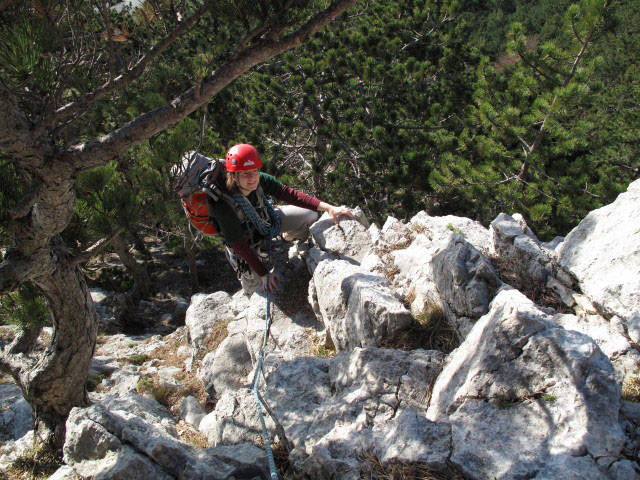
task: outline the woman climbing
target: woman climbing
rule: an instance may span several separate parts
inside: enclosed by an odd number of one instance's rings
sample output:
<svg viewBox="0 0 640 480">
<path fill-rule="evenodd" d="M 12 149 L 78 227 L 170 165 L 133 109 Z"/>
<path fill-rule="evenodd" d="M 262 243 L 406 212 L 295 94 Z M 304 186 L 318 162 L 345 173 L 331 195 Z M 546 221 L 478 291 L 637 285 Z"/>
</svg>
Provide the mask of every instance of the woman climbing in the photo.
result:
<svg viewBox="0 0 640 480">
<path fill-rule="evenodd" d="M 231 264 L 238 274 L 245 293 L 251 296 L 260 286 L 264 292 L 278 289 L 279 275 L 274 272 L 268 275 L 268 268 L 264 263 L 266 256 L 263 251 L 264 241 L 278 234 L 278 230 L 285 241 L 296 239 L 306 241 L 309 235 L 309 228 L 318 218 L 318 212 L 327 212 L 336 224 L 342 216 L 353 216 L 348 208 L 334 206 L 282 184 L 272 176 L 259 171 L 262 164 L 257 150 L 250 144 L 237 144 L 229 149 L 225 158 L 227 174 L 226 188 L 232 195 L 243 213 L 244 219 L 240 219 L 237 213 L 224 202 L 214 203 L 214 214 L 227 247 L 227 256 Z M 288 204 L 274 209 L 266 197 L 268 195 Z"/>
</svg>

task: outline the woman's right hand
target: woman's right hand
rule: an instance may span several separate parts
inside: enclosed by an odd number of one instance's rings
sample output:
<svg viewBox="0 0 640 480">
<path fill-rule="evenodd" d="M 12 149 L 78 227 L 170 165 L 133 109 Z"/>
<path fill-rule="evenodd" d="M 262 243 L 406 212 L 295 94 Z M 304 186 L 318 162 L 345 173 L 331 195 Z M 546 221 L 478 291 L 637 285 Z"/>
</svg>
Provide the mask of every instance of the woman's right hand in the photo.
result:
<svg viewBox="0 0 640 480">
<path fill-rule="evenodd" d="M 261 287 L 263 292 L 269 291 L 270 292 L 274 292 L 279 288 L 278 282 L 280 282 L 280 275 L 272 271 L 269 273 L 261 277 Z"/>
</svg>

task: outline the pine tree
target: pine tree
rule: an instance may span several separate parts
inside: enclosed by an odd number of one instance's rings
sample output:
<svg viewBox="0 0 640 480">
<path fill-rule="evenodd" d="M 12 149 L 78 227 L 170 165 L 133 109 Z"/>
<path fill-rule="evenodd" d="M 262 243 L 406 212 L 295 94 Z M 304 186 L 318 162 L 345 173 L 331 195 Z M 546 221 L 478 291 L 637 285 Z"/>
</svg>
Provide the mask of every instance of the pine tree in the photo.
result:
<svg viewBox="0 0 640 480">
<path fill-rule="evenodd" d="M 0 351 L 0 368 L 12 374 L 34 411 L 36 436 L 44 443 L 62 446 L 66 416 L 73 407 L 88 404 L 85 382 L 96 341 L 97 319 L 79 266 L 90 252 L 77 255 L 66 247 L 61 236 L 73 217 L 75 203 L 74 184 L 79 174 L 105 165 L 194 112 L 245 72 L 275 55 L 303 43 L 357 0 L 337 0 L 325 8 L 313 2 L 230 1 L 144 2 L 137 8 L 114 9 L 109 1 L 66 0 L 61 2 L 0 2 L 0 147 L 3 171 L 11 170 L 20 183 L 20 196 L 3 205 L 3 230 L 7 251 L 0 266 L 0 295 L 14 291 L 26 282 L 36 286 L 47 301 L 53 320 L 52 345 L 43 353 L 23 344 L 19 357 Z M 148 76 L 166 79 L 159 94 L 144 89 Z M 135 110 L 122 108 L 124 100 L 136 95 L 136 91 L 143 93 Z M 174 57 L 179 68 L 156 60 Z M 204 37 L 208 42 L 203 50 L 193 53 Z"/>
<path fill-rule="evenodd" d="M 460 137 L 459 146 L 431 179 L 433 185 L 443 196 L 458 192 L 462 197 L 462 207 L 478 212 L 486 222 L 501 211 L 524 213 L 542 235 L 550 235 L 555 227 L 563 224 L 561 218 L 573 212 L 583 212 L 585 199 L 599 197 L 589 189 L 591 171 L 568 160 L 587 146 L 593 125 L 583 114 L 593 92 L 599 88 L 598 82 L 594 82 L 596 69 L 601 62 L 600 58 L 586 59 L 586 52 L 602 29 L 609 4 L 603 1 L 585 1 L 578 5 L 573 5 L 566 11 L 563 35 L 555 41 L 538 45 L 535 38 L 527 35 L 522 24 L 514 23 L 510 29 L 507 54 L 494 62 L 485 57 L 479 66 L 473 105 L 469 109 L 466 128 Z"/>
</svg>

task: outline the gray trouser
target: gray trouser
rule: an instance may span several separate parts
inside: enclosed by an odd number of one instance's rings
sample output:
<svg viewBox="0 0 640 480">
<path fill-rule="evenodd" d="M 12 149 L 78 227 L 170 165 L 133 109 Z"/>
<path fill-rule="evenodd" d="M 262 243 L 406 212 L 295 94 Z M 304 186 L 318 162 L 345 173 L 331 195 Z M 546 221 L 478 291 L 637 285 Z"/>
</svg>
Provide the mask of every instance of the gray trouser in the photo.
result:
<svg viewBox="0 0 640 480">
<path fill-rule="evenodd" d="M 314 211 L 291 205 L 283 205 L 275 210 L 281 220 L 281 233 L 286 234 L 292 237 L 303 241 L 307 240 L 309 233 L 309 227 L 318 219 L 318 213 Z M 253 270 L 249 269 L 239 274 L 242 287 L 246 295 L 251 296 L 261 285 L 261 279 Z M 237 264 L 230 258 L 230 262 L 233 268 L 238 272 Z"/>
</svg>

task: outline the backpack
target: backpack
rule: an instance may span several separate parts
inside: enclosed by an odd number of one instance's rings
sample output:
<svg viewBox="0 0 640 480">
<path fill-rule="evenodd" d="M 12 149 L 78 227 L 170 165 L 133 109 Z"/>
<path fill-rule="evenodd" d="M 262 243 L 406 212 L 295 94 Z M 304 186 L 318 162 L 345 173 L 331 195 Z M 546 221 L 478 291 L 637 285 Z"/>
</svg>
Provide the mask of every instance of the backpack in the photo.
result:
<svg viewBox="0 0 640 480">
<path fill-rule="evenodd" d="M 170 172 L 172 188 L 181 199 L 183 208 L 191 224 L 206 235 L 216 235 L 220 233 L 219 227 L 213 216 L 211 204 L 221 200 L 226 202 L 236 213 L 242 222 L 244 218 L 244 214 L 224 186 L 226 182 L 226 168 L 224 160 L 212 159 L 193 151 L 185 154 L 179 163 L 173 166 Z"/>
</svg>

